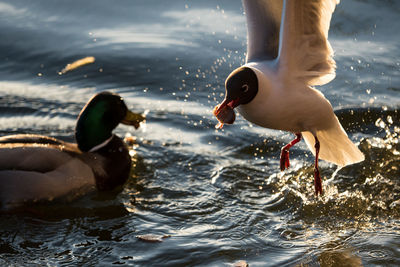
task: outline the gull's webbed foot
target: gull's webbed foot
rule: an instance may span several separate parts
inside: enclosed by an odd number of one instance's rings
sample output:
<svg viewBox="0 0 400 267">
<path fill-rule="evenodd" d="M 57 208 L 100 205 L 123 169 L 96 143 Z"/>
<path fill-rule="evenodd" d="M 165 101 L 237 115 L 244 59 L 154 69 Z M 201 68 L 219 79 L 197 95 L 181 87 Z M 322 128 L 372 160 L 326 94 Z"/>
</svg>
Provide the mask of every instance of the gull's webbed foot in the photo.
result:
<svg viewBox="0 0 400 267">
<path fill-rule="evenodd" d="M 318 166 L 318 160 L 320 148 L 320 144 L 318 138 L 315 136 L 315 158 L 314 177 L 314 182 L 315 192 L 316 196 L 324 194 L 323 193 L 322 186 L 322 182 Z"/>
<path fill-rule="evenodd" d="M 289 150 L 286 150 L 282 148 L 280 158 L 280 167 L 281 171 L 284 171 L 287 167 L 288 169 L 290 165 L 289 158 Z"/>
<path fill-rule="evenodd" d="M 323 195 L 322 185 L 322 181 L 320 175 L 318 167 L 315 167 L 314 172 L 314 182 L 315 192 L 316 196 L 321 195 Z"/>
<path fill-rule="evenodd" d="M 301 135 L 300 133 L 296 133 L 296 138 L 282 148 L 280 158 L 280 167 L 281 171 L 283 171 L 290 166 L 289 155 L 289 150 L 290 148 L 301 140 Z"/>
</svg>

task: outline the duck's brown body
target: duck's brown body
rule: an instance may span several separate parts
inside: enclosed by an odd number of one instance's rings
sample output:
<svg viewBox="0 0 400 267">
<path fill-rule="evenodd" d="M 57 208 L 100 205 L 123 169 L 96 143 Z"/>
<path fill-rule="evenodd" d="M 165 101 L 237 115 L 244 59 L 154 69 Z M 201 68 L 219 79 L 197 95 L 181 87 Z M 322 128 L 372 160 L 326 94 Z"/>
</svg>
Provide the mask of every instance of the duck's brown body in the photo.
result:
<svg viewBox="0 0 400 267">
<path fill-rule="evenodd" d="M 37 135 L 14 135 L 0 138 L 0 202 L 4 209 L 31 202 L 45 201 L 67 197 L 71 199 L 87 193 L 96 189 L 101 190 L 112 189 L 124 183 L 129 175 L 131 161 L 126 145 L 117 136 L 113 136 L 106 145 L 93 152 L 81 152 L 75 144 L 65 142 L 49 137 Z"/>
<path fill-rule="evenodd" d="M 112 130 L 120 123 L 131 125 L 137 128 L 140 122 L 145 119 L 140 115 L 129 112 L 121 97 L 112 93 L 102 92 L 93 97 L 83 109 L 78 119 L 76 133 L 77 144 L 65 142 L 54 138 L 40 135 L 31 135 L 23 134 L 0 137 L 0 208 L 6 209 L 16 207 L 26 203 L 46 201 L 65 197 L 69 200 L 94 190 L 111 190 L 125 183 L 130 174 L 131 160 L 127 145 L 117 136 L 112 134 Z"/>
</svg>

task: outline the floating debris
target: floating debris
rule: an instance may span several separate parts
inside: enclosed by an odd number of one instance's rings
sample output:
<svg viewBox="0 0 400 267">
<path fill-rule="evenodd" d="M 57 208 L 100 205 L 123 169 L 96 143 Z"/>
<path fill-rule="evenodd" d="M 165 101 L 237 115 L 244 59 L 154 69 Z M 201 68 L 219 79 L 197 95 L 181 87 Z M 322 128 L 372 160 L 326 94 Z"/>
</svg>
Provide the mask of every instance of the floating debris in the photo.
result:
<svg viewBox="0 0 400 267">
<path fill-rule="evenodd" d="M 236 262 L 231 266 L 235 267 L 249 267 L 248 263 L 246 261 L 242 260 L 241 260 L 237 262 Z"/>
<path fill-rule="evenodd" d="M 65 74 L 67 72 L 83 66 L 89 64 L 90 64 L 95 62 L 95 57 L 89 56 L 91 57 L 86 57 L 73 62 L 74 63 L 71 63 L 67 64 L 65 68 L 60 72 L 59 71 L 59 75 Z"/>
<path fill-rule="evenodd" d="M 163 242 L 163 238 L 164 239 L 172 236 L 168 235 L 160 235 L 146 234 L 144 235 L 140 235 L 136 236 L 138 239 L 143 241 L 156 243 L 157 242 Z"/>
</svg>

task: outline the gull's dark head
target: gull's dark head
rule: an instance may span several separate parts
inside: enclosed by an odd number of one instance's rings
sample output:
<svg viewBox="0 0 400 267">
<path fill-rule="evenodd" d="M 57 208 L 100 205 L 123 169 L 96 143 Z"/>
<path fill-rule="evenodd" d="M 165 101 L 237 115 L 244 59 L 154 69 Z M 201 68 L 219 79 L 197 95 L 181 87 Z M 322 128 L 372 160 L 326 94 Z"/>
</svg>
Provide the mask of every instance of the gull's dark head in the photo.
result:
<svg viewBox="0 0 400 267">
<path fill-rule="evenodd" d="M 216 106 L 214 110 L 214 114 L 220 122 L 217 126 L 218 128 L 222 127 L 224 123 L 231 124 L 235 121 L 235 114 L 233 109 L 239 105 L 243 104 L 247 104 L 251 102 L 257 94 L 258 90 L 258 80 L 255 72 L 251 69 L 247 67 L 240 67 L 232 72 L 228 77 L 225 82 L 226 92 L 225 99 L 220 105 Z"/>
<path fill-rule="evenodd" d="M 228 77 L 225 82 L 226 92 L 225 98 L 224 102 L 225 102 L 233 108 L 239 105 L 243 104 L 247 104 L 253 100 L 256 95 L 258 91 L 258 80 L 255 72 L 251 69 L 247 67 L 240 67 L 232 72 Z"/>
</svg>

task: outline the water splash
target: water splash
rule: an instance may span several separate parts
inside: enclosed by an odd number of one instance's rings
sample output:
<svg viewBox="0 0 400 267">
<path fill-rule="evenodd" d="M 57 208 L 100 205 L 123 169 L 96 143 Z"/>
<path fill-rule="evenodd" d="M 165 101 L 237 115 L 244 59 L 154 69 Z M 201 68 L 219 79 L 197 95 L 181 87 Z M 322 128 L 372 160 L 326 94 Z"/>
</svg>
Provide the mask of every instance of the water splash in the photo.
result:
<svg viewBox="0 0 400 267">
<path fill-rule="evenodd" d="M 363 139 L 360 144 L 360 149 L 366 154 L 366 160 L 359 164 L 347 166 L 334 171 L 330 168 L 323 170 L 325 194 L 319 198 L 313 197 L 312 178 L 312 166 L 303 166 L 284 175 L 273 174 L 267 180 L 267 184 L 274 184 L 285 197 L 286 206 L 293 207 L 294 213 L 293 220 L 301 220 L 310 224 L 317 224 L 329 229 L 367 228 L 373 226 L 378 227 L 381 222 L 400 219 L 400 181 L 394 177 L 400 177 L 400 162 L 399 143 L 400 127 L 396 126 L 392 117 L 388 116 L 384 118 L 378 118 L 374 124 L 385 131 L 385 137 L 372 137 Z"/>
</svg>

